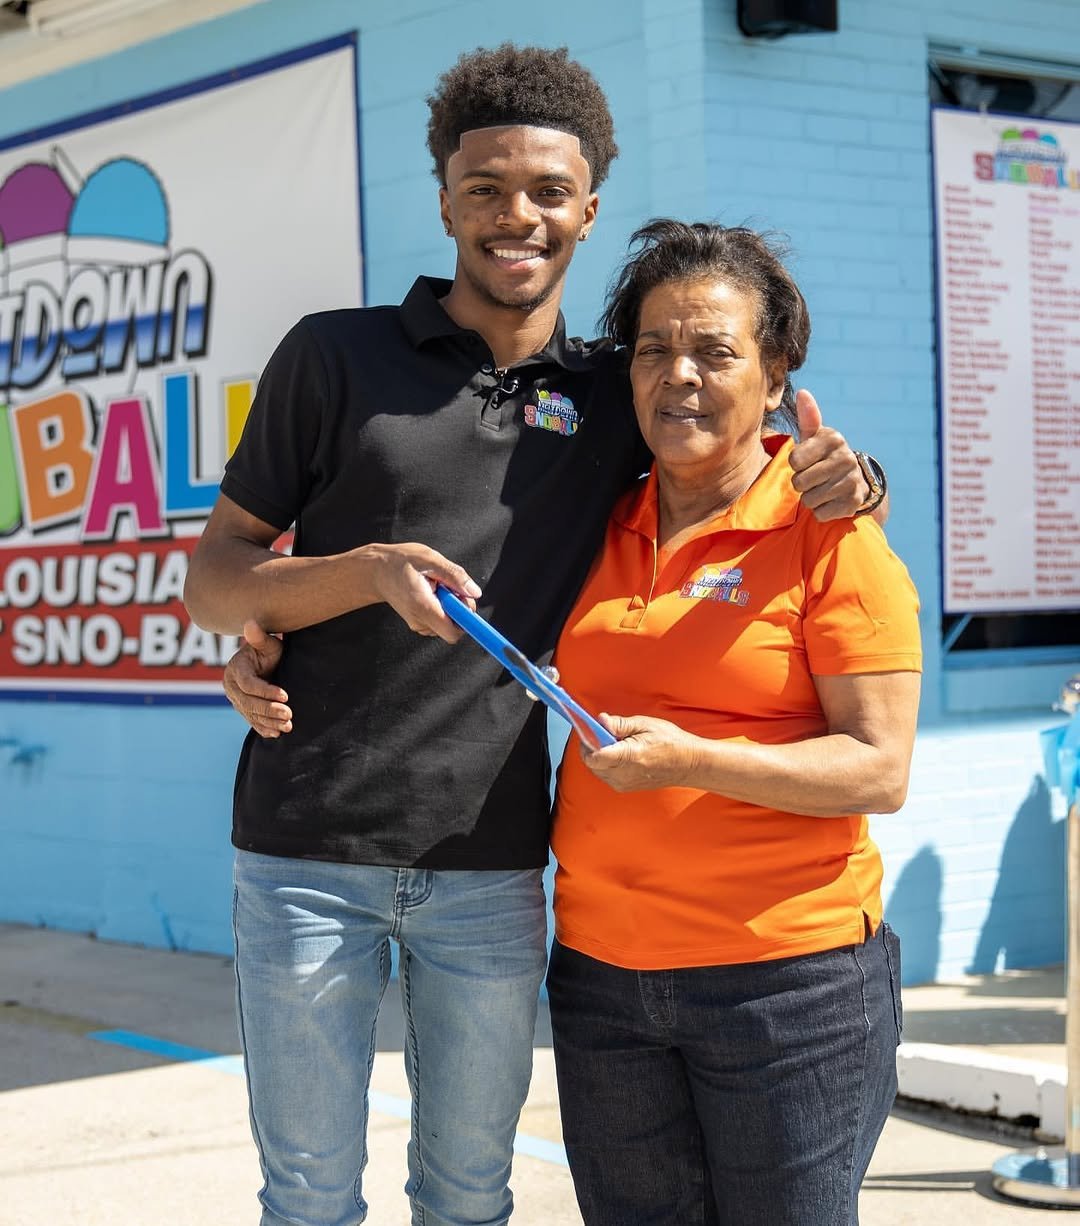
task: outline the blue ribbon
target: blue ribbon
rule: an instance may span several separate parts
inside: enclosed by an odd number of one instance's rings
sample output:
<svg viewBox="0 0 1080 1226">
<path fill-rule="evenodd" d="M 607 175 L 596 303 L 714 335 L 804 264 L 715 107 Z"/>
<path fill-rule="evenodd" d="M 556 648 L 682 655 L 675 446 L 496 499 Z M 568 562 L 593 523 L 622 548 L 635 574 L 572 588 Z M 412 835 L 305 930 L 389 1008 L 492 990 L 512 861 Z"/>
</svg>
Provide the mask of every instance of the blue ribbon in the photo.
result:
<svg viewBox="0 0 1080 1226">
<path fill-rule="evenodd" d="M 1070 807 L 1080 803 L 1080 710 L 1078 710 L 1066 724 L 1040 732 L 1040 738 L 1046 779 L 1048 786 L 1059 789 L 1067 798 Z"/>
</svg>

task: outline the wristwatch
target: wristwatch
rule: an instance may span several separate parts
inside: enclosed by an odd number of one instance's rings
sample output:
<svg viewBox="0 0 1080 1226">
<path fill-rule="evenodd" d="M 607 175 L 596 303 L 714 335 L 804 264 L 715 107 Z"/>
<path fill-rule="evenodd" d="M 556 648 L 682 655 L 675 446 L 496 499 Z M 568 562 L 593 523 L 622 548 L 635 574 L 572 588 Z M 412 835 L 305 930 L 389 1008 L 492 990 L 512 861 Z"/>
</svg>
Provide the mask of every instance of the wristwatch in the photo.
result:
<svg viewBox="0 0 1080 1226">
<path fill-rule="evenodd" d="M 881 505 L 887 493 L 887 481 L 883 467 L 874 457 L 863 451 L 855 451 L 854 454 L 869 488 L 869 494 L 864 502 L 855 513 L 856 516 L 871 513 Z"/>
</svg>

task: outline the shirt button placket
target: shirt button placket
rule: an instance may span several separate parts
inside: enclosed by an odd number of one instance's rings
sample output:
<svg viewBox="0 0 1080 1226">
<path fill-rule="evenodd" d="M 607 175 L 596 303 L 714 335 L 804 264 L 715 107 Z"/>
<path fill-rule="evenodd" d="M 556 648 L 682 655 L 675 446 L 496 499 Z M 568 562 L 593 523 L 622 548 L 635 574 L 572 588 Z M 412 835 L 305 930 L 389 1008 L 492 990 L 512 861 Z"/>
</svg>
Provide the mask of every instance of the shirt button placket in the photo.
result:
<svg viewBox="0 0 1080 1226">
<path fill-rule="evenodd" d="M 639 595 L 633 595 L 626 612 L 620 623 L 620 628 L 635 629 L 639 626 L 644 616 L 647 606 L 643 597 Z"/>
</svg>

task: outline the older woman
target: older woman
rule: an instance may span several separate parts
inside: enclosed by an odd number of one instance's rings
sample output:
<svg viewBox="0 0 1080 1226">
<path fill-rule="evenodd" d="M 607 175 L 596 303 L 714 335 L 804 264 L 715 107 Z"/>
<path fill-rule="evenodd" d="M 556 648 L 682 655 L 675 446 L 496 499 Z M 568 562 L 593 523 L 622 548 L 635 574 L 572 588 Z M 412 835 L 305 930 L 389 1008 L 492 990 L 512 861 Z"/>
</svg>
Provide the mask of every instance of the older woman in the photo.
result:
<svg viewBox="0 0 1080 1226">
<path fill-rule="evenodd" d="M 882 919 L 880 858 L 863 813 L 896 811 L 905 796 L 918 707 L 920 657 L 916 592 L 871 517 L 819 524 L 790 488 L 788 437 L 762 437 L 763 419 L 789 406 L 788 375 L 803 363 L 810 329 L 804 298 L 765 240 L 749 230 L 662 220 L 645 226 L 608 302 L 607 331 L 630 351 L 635 413 L 656 465 L 613 511 L 604 547 L 561 637 L 557 658 L 563 680 L 585 705 L 628 713 L 605 718 L 619 742 L 598 752 L 568 752 L 561 767 L 554 830 L 556 939 L 548 978 L 565 1141 L 586 1226 L 729 1223 L 733 1226 L 833 1226 L 857 1222 L 858 1188 L 893 1099 L 900 1018 L 898 943 Z"/>
</svg>

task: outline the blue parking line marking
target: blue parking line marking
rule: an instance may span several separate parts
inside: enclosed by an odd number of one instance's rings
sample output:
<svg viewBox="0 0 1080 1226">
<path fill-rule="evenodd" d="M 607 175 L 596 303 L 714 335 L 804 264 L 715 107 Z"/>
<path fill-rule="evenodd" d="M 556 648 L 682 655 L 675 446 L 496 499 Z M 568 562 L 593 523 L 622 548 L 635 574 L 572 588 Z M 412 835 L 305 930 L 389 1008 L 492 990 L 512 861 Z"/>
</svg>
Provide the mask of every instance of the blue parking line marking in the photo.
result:
<svg viewBox="0 0 1080 1226">
<path fill-rule="evenodd" d="M 568 1162 L 564 1148 L 561 1144 L 544 1139 L 519 1134 L 515 1137 L 514 1152 L 564 1167 L 568 1167 Z"/>
<path fill-rule="evenodd" d="M 125 1030 L 91 1031 L 85 1037 L 98 1041 L 143 1051 L 177 1061 L 204 1061 L 219 1058 L 220 1053 L 197 1048 Z"/>
<path fill-rule="evenodd" d="M 97 1041 L 142 1051 L 174 1061 L 198 1063 L 215 1071 L 238 1076 L 244 1076 L 243 1059 L 238 1055 L 227 1055 L 129 1031 L 117 1030 L 88 1032 L 84 1037 Z M 513 1144 L 515 1153 L 564 1167 L 569 1166 L 562 1144 L 518 1133 Z M 411 1101 L 376 1090 L 369 1090 L 370 1108 L 384 1115 L 411 1121 Z"/>
<path fill-rule="evenodd" d="M 209 1060 L 201 1062 L 203 1067 L 209 1067 L 216 1071 L 240 1077 L 245 1076 L 243 1057 L 239 1055 L 221 1055 Z"/>
<path fill-rule="evenodd" d="M 369 1090 L 369 1104 L 372 1110 L 404 1120 L 411 1121 L 412 1109 L 411 1102 L 398 1096 L 374 1090 Z"/>
</svg>

